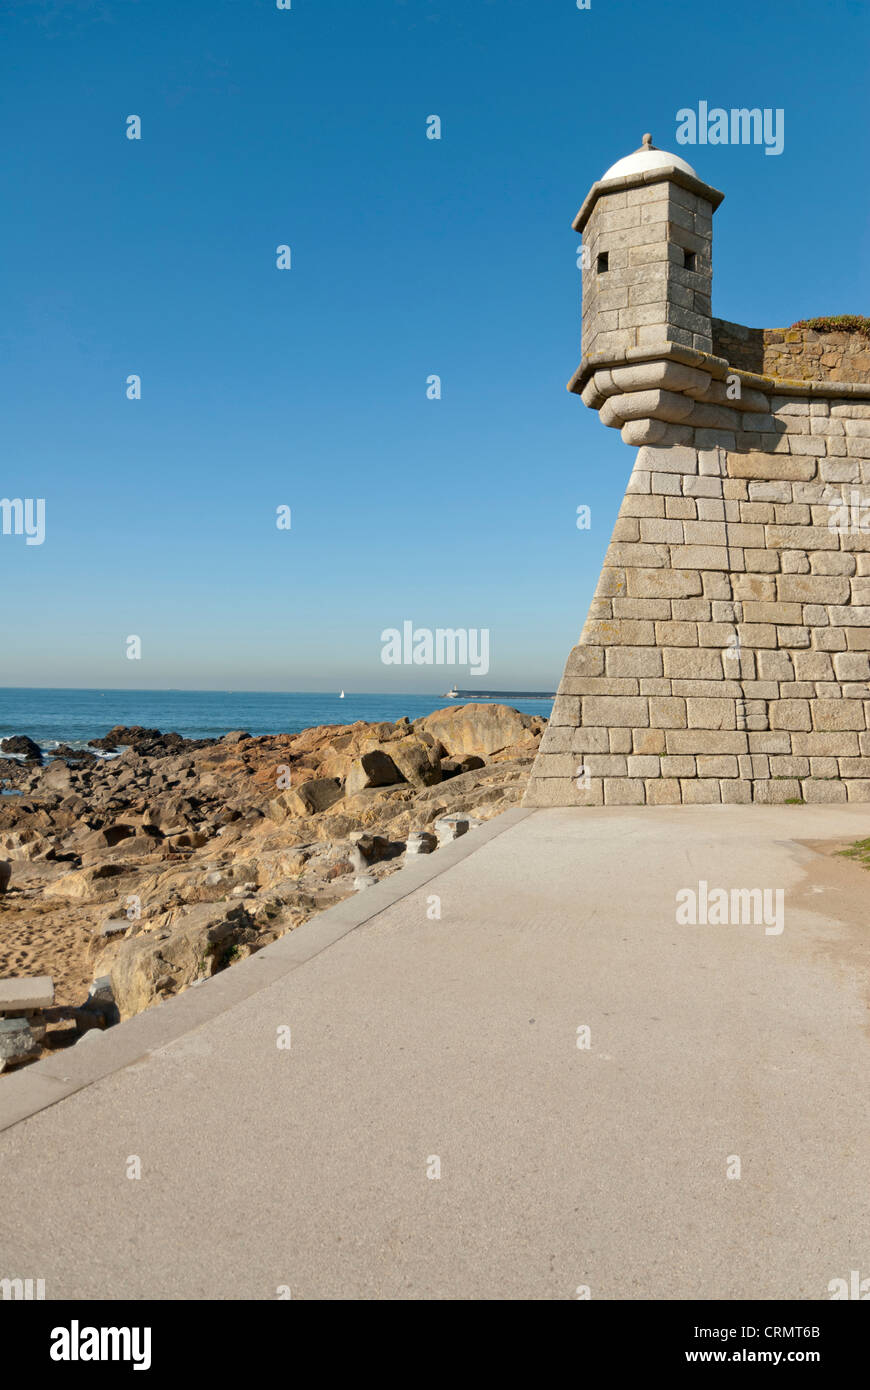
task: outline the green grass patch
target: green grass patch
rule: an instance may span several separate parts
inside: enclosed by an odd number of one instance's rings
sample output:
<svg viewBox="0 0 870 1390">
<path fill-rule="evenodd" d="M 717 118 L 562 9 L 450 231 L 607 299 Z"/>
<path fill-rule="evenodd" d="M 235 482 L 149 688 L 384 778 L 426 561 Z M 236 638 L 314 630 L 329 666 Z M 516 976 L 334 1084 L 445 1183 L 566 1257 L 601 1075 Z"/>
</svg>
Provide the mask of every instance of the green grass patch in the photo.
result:
<svg viewBox="0 0 870 1390">
<path fill-rule="evenodd" d="M 858 840 L 847 849 L 836 852 L 838 855 L 855 860 L 860 863 L 865 867 L 870 868 L 870 838 Z"/>
</svg>

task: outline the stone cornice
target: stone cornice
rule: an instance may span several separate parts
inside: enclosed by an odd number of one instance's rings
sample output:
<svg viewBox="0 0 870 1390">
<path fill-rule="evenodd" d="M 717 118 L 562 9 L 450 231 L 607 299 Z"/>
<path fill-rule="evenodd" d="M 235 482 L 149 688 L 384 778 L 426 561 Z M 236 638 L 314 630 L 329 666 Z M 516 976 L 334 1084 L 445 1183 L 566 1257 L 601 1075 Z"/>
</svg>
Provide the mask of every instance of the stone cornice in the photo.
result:
<svg viewBox="0 0 870 1390">
<path fill-rule="evenodd" d="M 643 187 L 662 182 L 673 183 L 711 203 L 714 212 L 723 201 L 725 194 L 677 167 L 648 170 L 610 179 L 597 181 L 593 184 L 572 224 L 573 229 L 581 234 L 594 206 L 600 196 L 625 190 Z"/>
<path fill-rule="evenodd" d="M 659 343 L 629 348 L 619 353 L 593 354 L 583 360 L 566 386 L 570 392 L 580 395 L 595 374 L 625 367 L 671 362 L 695 369 L 720 382 L 732 375 L 740 379 L 741 386 L 755 392 L 792 396 L 801 395 L 817 397 L 870 399 L 870 383 L 856 383 L 775 378 L 734 367 L 723 358 L 663 340 Z M 733 404 L 735 409 L 758 408 L 743 406 L 737 400 Z"/>
</svg>

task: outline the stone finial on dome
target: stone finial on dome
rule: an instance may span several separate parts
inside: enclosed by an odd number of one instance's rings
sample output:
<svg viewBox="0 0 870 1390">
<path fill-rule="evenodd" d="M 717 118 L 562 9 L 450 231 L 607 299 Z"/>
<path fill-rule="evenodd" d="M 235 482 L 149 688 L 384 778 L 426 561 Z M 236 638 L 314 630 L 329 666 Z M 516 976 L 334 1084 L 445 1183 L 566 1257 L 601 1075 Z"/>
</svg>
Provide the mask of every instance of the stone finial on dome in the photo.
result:
<svg viewBox="0 0 870 1390">
<path fill-rule="evenodd" d="M 645 133 L 642 138 L 642 144 L 641 149 L 649 150 L 653 150 L 657 148 L 652 141 L 652 137 L 650 133 Z"/>
</svg>

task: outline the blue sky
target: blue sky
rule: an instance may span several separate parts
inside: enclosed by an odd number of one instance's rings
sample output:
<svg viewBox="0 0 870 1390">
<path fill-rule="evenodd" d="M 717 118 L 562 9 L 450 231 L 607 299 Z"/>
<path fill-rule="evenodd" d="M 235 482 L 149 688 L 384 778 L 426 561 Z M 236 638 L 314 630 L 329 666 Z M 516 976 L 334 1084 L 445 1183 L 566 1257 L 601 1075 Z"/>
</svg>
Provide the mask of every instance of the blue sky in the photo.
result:
<svg viewBox="0 0 870 1390">
<path fill-rule="evenodd" d="M 780 326 L 811 315 L 868 309 L 867 69 L 870 31 L 867 3 L 632 3 L 597 0 L 584 12 L 571 0 L 297 0 L 284 12 L 270 0 L 17 1 L 0 20 L 4 70 L 0 98 L 5 130 L 0 496 L 46 498 L 46 543 L 0 535 L 2 685 L 430 692 L 465 672 L 381 664 L 381 631 L 392 626 L 488 628 L 492 639 L 487 688 L 553 689 L 584 618 L 635 452 L 564 388 L 580 357 L 580 289 L 571 221 L 591 183 L 649 131 L 727 195 L 714 221 L 714 314 L 756 326 Z M 676 112 L 699 103 L 785 109 L 785 151 L 769 158 L 759 146 L 677 147 Z M 292 246 L 292 270 L 276 270 L 276 246 Z M 125 399 L 128 374 L 142 376 L 142 400 Z M 125 138 L 127 115 L 142 117 L 142 141 Z M 125 658 L 127 635 L 142 637 L 142 660 Z M 576 507 L 592 507 L 592 530 L 576 530 Z M 292 507 L 292 530 L 276 529 L 276 507 Z M 442 117 L 442 140 L 426 139 L 428 115 Z M 442 377 L 442 400 L 426 399 L 428 375 Z"/>
</svg>

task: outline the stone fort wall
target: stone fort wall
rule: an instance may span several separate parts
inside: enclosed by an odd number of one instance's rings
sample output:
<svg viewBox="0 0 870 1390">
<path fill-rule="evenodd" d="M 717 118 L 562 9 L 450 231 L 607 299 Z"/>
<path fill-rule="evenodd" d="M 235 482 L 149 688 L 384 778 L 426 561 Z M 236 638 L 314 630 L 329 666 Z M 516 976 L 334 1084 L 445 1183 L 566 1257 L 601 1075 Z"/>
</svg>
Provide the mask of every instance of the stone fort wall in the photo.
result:
<svg viewBox="0 0 870 1390">
<path fill-rule="evenodd" d="M 570 654 L 527 792 L 527 805 L 607 805 L 870 801 L 870 505 L 870 417 L 870 385 L 857 382 L 775 380 L 718 356 L 665 341 L 587 357 L 570 387 L 639 450 L 582 635 Z"/>
</svg>

